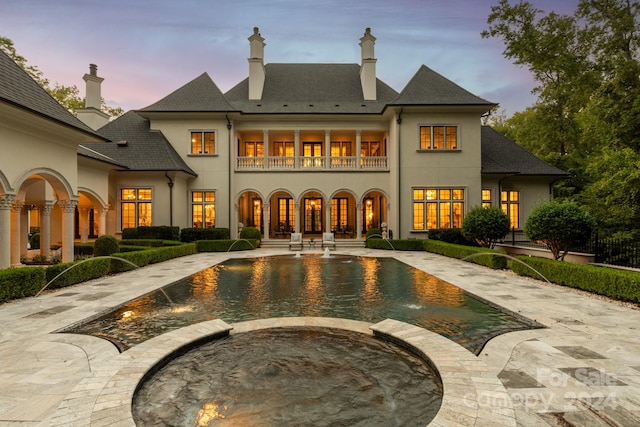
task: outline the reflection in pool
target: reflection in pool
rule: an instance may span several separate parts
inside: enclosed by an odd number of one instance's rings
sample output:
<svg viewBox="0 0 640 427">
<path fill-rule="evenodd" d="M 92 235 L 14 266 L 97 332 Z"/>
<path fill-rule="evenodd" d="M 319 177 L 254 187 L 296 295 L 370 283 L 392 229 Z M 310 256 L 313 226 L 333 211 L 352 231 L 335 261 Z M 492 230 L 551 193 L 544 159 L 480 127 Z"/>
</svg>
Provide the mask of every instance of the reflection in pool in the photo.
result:
<svg viewBox="0 0 640 427">
<path fill-rule="evenodd" d="M 306 255 L 301 257 L 281 256 L 246 259 L 233 259 L 206 269 L 137 299 L 133 300 L 102 316 L 67 328 L 63 332 L 85 333 L 109 339 L 122 350 L 165 332 L 202 321 L 219 318 L 229 323 L 264 318 L 299 316 L 333 317 L 375 322 L 390 318 L 414 324 L 444 335 L 477 354 L 488 339 L 505 332 L 540 327 L 536 323 L 486 304 L 460 289 L 429 274 L 391 258 L 333 256 L 326 258 L 315 255 Z"/>
</svg>

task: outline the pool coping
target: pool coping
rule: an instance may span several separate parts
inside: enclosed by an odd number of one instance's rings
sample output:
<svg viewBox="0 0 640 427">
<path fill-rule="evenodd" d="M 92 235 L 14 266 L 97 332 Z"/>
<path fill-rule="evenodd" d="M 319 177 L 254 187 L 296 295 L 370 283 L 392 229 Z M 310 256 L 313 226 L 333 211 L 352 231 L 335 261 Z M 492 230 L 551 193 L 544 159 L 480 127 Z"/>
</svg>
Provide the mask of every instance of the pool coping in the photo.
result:
<svg viewBox="0 0 640 427">
<path fill-rule="evenodd" d="M 91 365 L 91 374 L 82 380 L 62 402 L 51 419 L 51 425 L 136 426 L 132 414 L 133 397 L 141 381 L 160 364 L 185 350 L 217 336 L 280 327 L 315 327 L 339 329 L 384 337 L 404 346 L 424 358 L 439 373 L 443 386 L 443 396 L 441 408 L 428 426 L 516 426 L 515 409 L 503 384 L 486 364 L 462 346 L 438 334 L 417 326 L 391 319 L 387 319 L 374 324 L 350 319 L 318 317 L 284 317 L 241 322 L 229 324 L 220 319 L 203 322 L 178 329 L 150 339 L 114 357 L 104 358 L 97 353 L 87 355 Z"/>
</svg>

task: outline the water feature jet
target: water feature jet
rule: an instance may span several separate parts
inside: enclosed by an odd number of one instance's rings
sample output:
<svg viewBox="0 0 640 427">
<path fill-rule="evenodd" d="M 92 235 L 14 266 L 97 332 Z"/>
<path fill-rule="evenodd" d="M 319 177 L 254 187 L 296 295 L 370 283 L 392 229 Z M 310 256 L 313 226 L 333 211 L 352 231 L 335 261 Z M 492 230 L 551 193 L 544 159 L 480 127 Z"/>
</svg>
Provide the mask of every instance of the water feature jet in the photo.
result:
<svg viewBox="0 0 640 427">
<path fill-rule="evenodd" d="M 490 256 L 496 255 L 504 257 L 511 260 L 516 261 L 524 265 L 532 270 L 548 283 L 551 284 L 551 283 L 544 275 L 534 268 L 526 263 L 510 255 L 498 252 L 494 253 L 495 252 L 481 252 L 473 254 L 464 257 L 460 261 L 466 261 L 473 258 L 484 255 L 492 255 Z"/>
<path fill-rule="evenodd" d="M 322 258 L 330 258 L 330 251 L 328 247 L 327 248 L 326 247 L 322 256 Z"/>
<path fill-rule="evenodd" d="M 395 251 L 396 250 L 394 246 L 392 244 L 389 239 L 380 234 L 372 234 L 368 236 L 367 236 L 365 240 L 365 242 L 369 240 L 367 239 L 374 237 L 379 238 L 387 242 L 391 248 L 391 249 Z"/>
<path fill-rule="evenodd" d="M 255 248 L 251 242 L 247 239 L 245 238 L 242 238 L 234 240 L 227 250 L 226 252 L 230 252 L 234 245 L 237 243 L 241 241 L 243 241 L 247 242 L 252 249 L 256 249 Z"/>
<path fill-rule="evenodd" d="M 72 265 L 57 275 L 55 277 L 45 284 L 45 286 L 38 291 L 34 296 L 37 297 L 52 283 L 61 276 L 70 270 L 82 264 L 91 260 L 106 258 L 119 260 L 129 264 L 136 268 L 139 268 L 139 266 L 132 262 L 126 259 L 119 257 L 108 255 L 104 255 L 106 256 L 101 256 L 89 258 L 83 260 Z"/>
</svg>

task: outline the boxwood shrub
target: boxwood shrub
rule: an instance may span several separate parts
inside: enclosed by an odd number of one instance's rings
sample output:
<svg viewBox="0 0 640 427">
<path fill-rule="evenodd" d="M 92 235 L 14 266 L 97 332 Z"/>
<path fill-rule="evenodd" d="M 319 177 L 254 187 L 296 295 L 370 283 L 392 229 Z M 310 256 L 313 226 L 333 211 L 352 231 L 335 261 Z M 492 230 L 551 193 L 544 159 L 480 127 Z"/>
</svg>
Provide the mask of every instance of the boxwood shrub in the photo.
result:
<svg viewBox="0 0 640 427">
<path fill-rule="evenodd" d="M 89 256 L 93 255 L 94 249 L 94 245 L 91 241 L 87 243 L 75 243 L 74 246 L 74 255 L 79 256 Z"/>
<path fill-rule="evenodd" d="M 177 246 L 172 246 L 157 248 L 152 248 L 140 251 L 119 253 L 114 254 L 114 256 L 124 259 L 134 264 L 138 267 L 142 267 L 146 265 L 161 262 L 170 259 L 193 254 L 197 252 L 195 243 L 190 243 Z M 110 272 L 115 273 L 132 270 L 135 267 L 126 262 L 113 258 L 110 267 Z"/>
<path fill-rule="evenodd" d="M 389 239 L 389 240 L 377 238 L 371 238 L 366 241 L 367 248 L 376 249 L 390 250 L 409 251 L 424 251 L 422 240 L 414 239 Z"/>
<path fill-rule="evenodd" d="M 198 240 L 221 240 L 230 239 L 230 232 L 229 228 L 185 228 L 181 230 L 180 237 L 180 242 L 194 242 Z"/>
<path fill-rule="evenodd" d="M 149 239 L 172 240 L 179 240 L 180 234 L 180 228 L 176 226 L 138 226 L 140 227 L 127 228 L 123 229 L 122 239 L 126 240 L 131 239 Z"/>
<path fill-rule="evenodd" d="M 227 252 L 231 247 L 231 251 L 252 250 L 259 246 L 259 241 L 255 239 L 249 239 L 245 240 L 199 240 L 194 243 L 196 243 L 198 252 Z"/>
<path fill-rule="evenodd" d="M 20 268 L 10 268 L 0 270 L 0 303 L 15 299 L 26 297 L 34 295 L 44 287 L 46 283 L 46 277 L 45 268 L 41 267 L 24 267 Z"/>
<path fill-rule="evenodd" d="M 640 273 L 590 265 L 575 264 L 567 262 L 533 257 L 520 256 L 516 258 L 521 262 L 513 261 L 509 263 L 510 268 L 519 275 L 527 276 L 542 280 L 546 279 L 551 282 L 561 285 L 575 288 L 610 297 L 616 299 L 634 302 L 640 302 Z"/>
<path fill-rule="evenodd" d="M 123 245 L 144 246 L 153 247 L 174 246 L 183 244 L 178 240 L 172 240 L 150 239 L 122 239 L 119 244 Z"/>
<path fill-rule="evenodd" d="M 424 250 L 430 252 L 467 261 L 488 267 L 494 269 L 507 269 L 507 259 L 504 252 L 486 248 L 472 247 L 448 243 L 436 240 L 427 239 L 422 241 Z"/>
</svg>

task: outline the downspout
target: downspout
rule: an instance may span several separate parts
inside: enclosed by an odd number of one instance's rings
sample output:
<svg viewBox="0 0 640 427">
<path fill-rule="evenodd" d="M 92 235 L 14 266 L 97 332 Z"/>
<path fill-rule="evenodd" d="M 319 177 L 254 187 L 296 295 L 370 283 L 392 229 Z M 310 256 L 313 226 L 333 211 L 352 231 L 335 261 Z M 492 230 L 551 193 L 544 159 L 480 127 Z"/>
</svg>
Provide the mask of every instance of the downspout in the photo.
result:
<svg viewBox="0 0 640 427">
<path fill-rule="evenodd" d="M 396 120 L 397 124 L 397 133 L 398 155 L 398 165 L 397 169 L 398 173 L 398 204 L 397 208 L 398 216 L 398 231 L 397 240 L 402 238 L 401 232 L 402 228 L 401 226 L 402 220 L 402 202 L 401 197 L 402 193 L 401 178 L 402 174 L 401 165 L 401 127 L 403 107 L 402 104 Z"/>
<path fill-rule="evenodd" d="M 170 226 L 173 226 L 173 192 L 174 182 L 172 178 L 168 175 L 168 171 L 165 171 L 165 176 L 168 180 L 169 193 L 170 205 L 169 211 L 170 215 Z"/>
<path fill-rule="evenodd" d="M 231 182 L 232 176 L 232 162 L 233 158 L 232 151 L 232 144 L 231 133 L 232 125 L 230 121 L 227 113 L 226 112 L 225 117 L 227 121 L 228 139 L 228 146 L 229 152 L 228 156 L 229 160 L 228 183 L 228 208 L 229 228 L 231 234 L 232 222 L 232 196 L 231 192 L 232 188 Z M 236 235 L 237 231 L 236 229 L 231 236 L 232 237 Z"/>
</svg>

